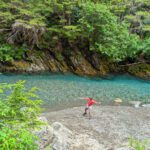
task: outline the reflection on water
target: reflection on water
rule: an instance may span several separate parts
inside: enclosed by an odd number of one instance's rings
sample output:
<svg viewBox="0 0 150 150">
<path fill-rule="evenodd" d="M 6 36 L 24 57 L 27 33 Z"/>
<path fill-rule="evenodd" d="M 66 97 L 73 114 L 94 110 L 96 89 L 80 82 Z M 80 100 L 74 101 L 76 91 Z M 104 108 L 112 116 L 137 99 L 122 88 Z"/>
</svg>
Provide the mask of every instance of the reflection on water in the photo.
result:
<svg viewBox="0 0 150 150">
<path fill-rule="evenodd" d="M 96 78 L 91 78 L 81 77 L 73 75 L 51 74 L 29 75 L 6 75 L 0 74 L 0 83 L 4 82 L 9 83 L 13 83 L 19 80 L 26 80 L 26 85 L 27 87 L 31 87 L 35 86 L 41 89 L 38 93 L 38 94 L 44 101 L 44 107 L 52 109 L 57 109 L 64 108 L 72 106 L 77 106 L 81 105 L 86 102 L 83 100 L 79 100 L 78 97 L 92 97 L 95 99 L 103 102 L 103 104 L 108 104 L 116 98 L 121 98 L 125 102 L 132 100 L 133 101 L 137 101 L 150 102 L 150 82 L 143 81 L 130 76 L 123 75 L 121 76 L 116 76 L 108 79 Z"/>
</svg>

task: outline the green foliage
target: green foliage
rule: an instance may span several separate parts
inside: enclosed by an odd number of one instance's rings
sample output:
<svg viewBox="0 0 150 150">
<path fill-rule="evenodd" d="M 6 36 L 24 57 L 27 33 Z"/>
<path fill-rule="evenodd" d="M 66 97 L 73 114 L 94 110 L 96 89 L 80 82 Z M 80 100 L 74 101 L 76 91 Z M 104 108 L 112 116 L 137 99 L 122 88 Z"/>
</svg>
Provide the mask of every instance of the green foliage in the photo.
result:
<svg viewBox="0 0 150 150">
<path fill-rule="evenodd" d="M 142 37 L 148 34 L 150 35 L 150 16 L 150 12 L 148 11 L 150 3 L 150 1 L 148 0 L 111 0 L 109 4 L 110 9 L 114 14 L 118 16 L 118 20 L 121 21 L 125 20 L 130 26 L 130 32 L 135 33 L 136 33 Z"/>
<path fill-rule="evenodd" d="M 144 54 L 148 56 L 150 56 L 150 37 L 148 38 L 143 39 L 145 40 L 141 40 L 141 43 L 139 45 L 139 51 L 140 51 Z"/>
<path fill-rule="evenodd" d="M 142 141 L 135 139 L 131 137 L 130 139 L 129 137 L 129 146 L 130 146 L 136 150 L 147 150 L 147 147 L 150 142 L 150 140 L 146 140 Z"/>
<path fill-rule="evenodd" d="M 41 122 L 37 120 L 37 118 L 41 112 L 41 108 L 39 107 L 41 103 L 41 99 L 40 101 L 35 93 L 37 90 L 37 88 L 33 88 L 29 90 L 25 89 L 24 82 L 25 81 L 18 81 L 17 83 L 13 84 L 1 84 L 0 87 L 0 119 L 0 149 L 7 150 L 12 149 L 16 150 L 20 149 L 24 150 L 29 149 L 37 149 L 37 145 L 35 143 L 35 139 L 36 141 L 37 137 L 31 133 L 32 129 L 38 126 L 42 123 Z"/>
<path fill-rule="evenodd" d="M 75 47 L 79 49 L 86 49 L 98 52 L 108 57 L 114 61 L 123 61 L 131 57 L 139 57 L 138 53 L 143 53 L 149 57 L 149 48 L 150 25 L 149 0 L 90 0 L 86 1 L 80 0 L 76 0 L 72 1 L 68 0 L 22 0 L 1 0 L 0 11 L 0 29 L 12 29 L 11 26 L 15 24 L 16 25 L 13 31 L 10 30 L 6 35 L 5 39 L 9 39 L 13 43 L 17 45 L 26 44 L 32 48 L 47 49 L 56 49 L 60 43 L 64 46 L 62 49 L 72 49 Z M 0 61 L 10 61 L 14 59 L 19 59 L 13 53 L 12 46 L 4 45 L 8 42 L 5 41 L 0 47 Z"/>
<path fill-rule="evenodd" d="M 136 48 L 138 40 L 138 37 L 134 35 L 129 35 L 127 27 L 124 23 L 120 24 L 117 23 L 117 19 L 108 9 L 105 5 L 99 4 L 95 4 L 90 2 L 83 5 L 82 17 L 79 21 L 82 29 L 83 34 L 82 35 L 88 39 L 90 44 L 90 50 L 97 51 L 108 56 L 114 60 L 119 61 L 127 57 L 129 57 L 136 53 Z"/>
<path fill-rule="evenodd" d="M 8 127 L 3 127 L 2 129 L 1 127 L 0 134 L 0 149 L 5 150 L 13 150 L 11 149 L 16 150 L 37 150 L 37 146 L 34 141 L 38 138 L 37 137 L 32 135 L 28 130 L 20 128 L 14 129 L 12 129 Z"/>
<path fill-rule="evenodd" d="M 17 60 L 22 58 L 23 55 L 25 51 L 25 48 L 24 47 L 20 47 L 14 46 L 7 44 L 1 44 L 0 47 L 0 62 L 9 62 L 14 60 L 15 58 Z"/>
<path fill-rule="evenodd" d="M 11 46 L 7 45 L 1 45 L 0 48 L 0 61 L 4 62 L 5 61 L 12 61 L 13 59 L 12 51 L 13 53 Z"/>
<path fill-rule="evenodd" d="M 2 5 L 0 6 L 1 16 L 0 14 L 0 19 L 4 19 L 5 22 L 3 23 L 7 24 L 14 23 L 15 21 L 19 19 L 26 23 L 26 24 L 33 25 L 33 23 L 40 26 L 45 26 L 45 19 L 43 15 L 43 14 L 46 15 L 51 9 L 50 10 L 48 6 L 43 0 L 42 4 L 41 2 L 33 1 L 35 2 L 22 2 L 18 0 L 14 1 L 6 1 L 2 0 Z M 36 6 L 35 8 L 35 4 L 36 2 Z"/>
<path fill-rule="evenodd" d="M 51 34 L 56 35 L 60 38 L 67 38 L 69 40 L 75 40 L 80 34 L 80 29 L 78 27 L 77 22 L 79 18 L 79 12 L 80 12 L 79 8 L 78 1 L 63 0 L 64 1 L 56 0 L 55 2 L 51 2 L 52 12 L 48 18 L 49 31 L 51 31 Z"/>
</svg>

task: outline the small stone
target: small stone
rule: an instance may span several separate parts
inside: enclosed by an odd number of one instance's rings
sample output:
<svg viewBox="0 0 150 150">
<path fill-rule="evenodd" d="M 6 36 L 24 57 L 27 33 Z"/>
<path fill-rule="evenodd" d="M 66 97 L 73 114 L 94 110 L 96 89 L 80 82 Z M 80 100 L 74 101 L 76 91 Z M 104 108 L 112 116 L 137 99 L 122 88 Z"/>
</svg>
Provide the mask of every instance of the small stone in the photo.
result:
<svg viewBox="0 0 150 150">
<path fill-rule="evenodd" d="M 117 150 L 135 150 L 133 148 L 129 147 L 121 147 L 119 148 L 115 149 Z"/>
<path fill-rule="evenodd" d="M 143 104 L 142 107 L 146 107 L 150 108 L 150 104 Z"/>
<path fill-rule="evenodd" d="M 122 103 L 122 99 L 118 98 L 117 98 L 113 101 L 117 103 Z"/>
<path fill-rule="evenodd" d="M 136 108 L 140 107 L 141 101 L 130 101 L 129 103 L 131 104 Z"/>
<path fill-rule="evenodd" d="M 118 106 L 122 103 L 122 99 L 118 98 L 117 97 L 114 101 L 114 105 Z"/>
</svg>

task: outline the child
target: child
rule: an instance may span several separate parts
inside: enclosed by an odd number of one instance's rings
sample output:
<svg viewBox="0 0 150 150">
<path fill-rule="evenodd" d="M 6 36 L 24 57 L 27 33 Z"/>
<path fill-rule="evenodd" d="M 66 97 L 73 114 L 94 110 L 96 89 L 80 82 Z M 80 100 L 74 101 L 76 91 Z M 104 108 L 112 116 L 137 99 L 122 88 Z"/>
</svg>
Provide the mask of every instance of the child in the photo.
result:
<svg viewBox="0 0 150 150">
<path fill-rule="evenodd" d="M 89 112 L 89 119 L 91 119 L 91 109 L 93 104 L 97 104 L 100 105 L 100 102 L 97 102 L 93 99 L 89 97 L 90 98 L 79 98 L 82 99 L 88 100 L 87 101 L 85 109 L 85 112 L 83 114 L 84 117 L 87 113 L 88 110 Z"/>
</svg>

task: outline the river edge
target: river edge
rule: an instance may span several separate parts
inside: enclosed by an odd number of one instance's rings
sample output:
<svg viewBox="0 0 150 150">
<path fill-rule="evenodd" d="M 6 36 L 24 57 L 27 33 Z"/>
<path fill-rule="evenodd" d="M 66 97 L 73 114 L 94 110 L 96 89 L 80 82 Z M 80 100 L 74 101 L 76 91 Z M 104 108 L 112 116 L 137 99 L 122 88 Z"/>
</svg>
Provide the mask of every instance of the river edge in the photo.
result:
<svg viewBox="0 0 150 150">
<path fill-rule="evenodd" d="M 70 130 L 72 131 L 74 135 L 86 135 L 90 138 L 96 140 L 107 149 L 115 150 L 117 147 L 121 147 L 125 145 L 127 146 L 129 142 L 129 137 L 133 137 L 140 140 L 150 139 L 150 108 L 141 107 L 137 108 L 126 106 L 94 106 L 92 110 L 92 115 L 93 115 L 92 119 L 88 120 L 90 119 L 87 117 L 83 117 L 82 114 L 84 110 L 84 107 L 77 107 L 56 111 L 43 113 L 42 116 L 46 117 L 47 118 L 50 125 L 54 123 L 55 122 L 60 122 Z M 80 146 L 83 147 L 83 145 Z"/>
</svg>

